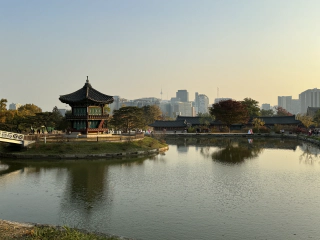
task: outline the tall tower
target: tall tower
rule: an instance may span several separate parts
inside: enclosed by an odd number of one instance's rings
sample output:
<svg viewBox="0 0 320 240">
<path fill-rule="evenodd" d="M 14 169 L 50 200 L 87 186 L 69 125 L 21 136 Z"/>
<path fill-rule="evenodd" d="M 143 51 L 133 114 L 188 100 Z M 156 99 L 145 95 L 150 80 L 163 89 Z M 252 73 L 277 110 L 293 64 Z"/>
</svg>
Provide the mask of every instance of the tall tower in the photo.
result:
<svg viewBox="0 0 320 240">
<path fill-rule="evenodd" d="M 189 92 L 188 94 L 187 90 L 178 90 L 176 93 L 176 98 L 179 98 L 181 102 L 189 102 Z"/>
</svg>

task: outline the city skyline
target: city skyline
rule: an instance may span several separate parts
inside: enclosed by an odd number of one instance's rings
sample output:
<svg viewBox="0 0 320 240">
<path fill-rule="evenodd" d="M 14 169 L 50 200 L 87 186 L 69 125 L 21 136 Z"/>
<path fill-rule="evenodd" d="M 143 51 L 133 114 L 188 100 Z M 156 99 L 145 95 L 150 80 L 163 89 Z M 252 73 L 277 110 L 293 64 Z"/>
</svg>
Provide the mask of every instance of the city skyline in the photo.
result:
<svg viewBox="0 0 320 240">
<path fill-rule="evenodd" d="M 0 25 L 2 35 L 0 49 L 3 56 L 0 61 L 1 77 L 0 97 L 7 99 L 9 103 L 34 103 L 46 111 L 51 111 L 53 107 L 65 108 L 58 100 L 59 96 L 80 88 L 84 85 L 87 75 L 94 88 L 109 95 L 117 95 L 132 99 L 152 96 L 164 99 L 175 96 L 177 89 L 187 89 L 192 97 L 197 92 L 207 95 L 212 103 L 215 98 L 232 98 L 240 101 L 247 97 L 257 100 L 259 104 L 268 103 L 276 105 L 278 96 L 292 96 L 297 99 L 299 94 L 306 89 L 318 88 L 318 80 L 320 76 L 320 50 L 318 30 L 320 2 L 315 0 L 265 1 L 242 0 L 214 1 L 210 0 L 194 1 L 188 0 L 158 1 L 83 1 L 71 2 L 61 1 L 47 2 L 36 0 L 25 2 L 4 1 L 0 10 Z"/>
</svg>

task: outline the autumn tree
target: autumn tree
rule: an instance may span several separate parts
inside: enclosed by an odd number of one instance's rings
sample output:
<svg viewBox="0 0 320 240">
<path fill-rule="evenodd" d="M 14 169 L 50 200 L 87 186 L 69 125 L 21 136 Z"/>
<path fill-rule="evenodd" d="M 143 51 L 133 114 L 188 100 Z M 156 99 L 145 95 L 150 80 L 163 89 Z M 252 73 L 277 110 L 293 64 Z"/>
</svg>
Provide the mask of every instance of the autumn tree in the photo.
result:
<svg viewBox="0 0 320 240">
<path fill-rule="evenodd" d="M 212 105 L 212 106 L 209 110 L 211 115 L 212 115 L 218 120 L 219 120 L 228 126 L 230 133 L 230 127 L 232 124 L 239 123 L 247 123 L 249 117 L 247 109 L 240 101 L 231 100 L 227 100 L 225 101 L 221 101 Z"/>
<path fill-rule="evenodd" d="M 33 104 L 25 104 L 18 108 L 18 111 L 23 113 L 25 115 L 36 115 L 34 114 L 38 113 L 42 112 L 42 109 L 39 107 Z"/>
<path fill-rule="evenodd" d="M 0 112 L 6 111 L 7 109 L 6 105 L 7 107 L 7 99 L 1 99 L 0 102 Z"/>
<path fill-rule="evenodd" d="M 307 128 L 311 127 L 310 126 L 315 124 L 314 120 L 313 122 L 313 117 L 305 115 L 298 114 L 296 117 L 297 120 L 301 121 L 302 124 Z"/>
<path fill-rule="evenodd" d="M 264 126 L 265 124 L 265 123 L 262 119 L 258 118 L 254 118 L 252 121 L 252 123 L 255 127 L 256 128 L 258 129 L 258 132 L 260 132 L 260 127 Z"/>
<path fill-rule="evenodd" d="M 242 102 L 241 100 L 242 105 L 244 105 L 248 112 L 248 115 L 251 117 L 255 117 L 260 115 L 260 109 L 258 103 L 259 105 L 259 102 L 253 99 L 249 98 L 245 98 Z"/>
<path fill-rule="evenodd" d="M 140 108 L 136 107 L 123 107 L 118 110 L 114 110 L 112 118 L 110 122 L 110 124 L 114 126 L 119 129 L 124 129 L 126 132 L 132 129 L 136 128 L 140 128 L 144 127 L 143 112 L 144 111 Z"/>
<path fill-rule="evenodd" d="M 4 123 L 5 122 L 7 109 L 6 107 L 7 101 L 7 99 L 1 99 L 0 102 L 0 123 Z"/>
<path fill-rule="evenodd" d="M 277 106 L 276 108 L 275 106 L 276 116 L 292 116 L 292 114 L 285 109 L 279 106 Z"/>
</svg>

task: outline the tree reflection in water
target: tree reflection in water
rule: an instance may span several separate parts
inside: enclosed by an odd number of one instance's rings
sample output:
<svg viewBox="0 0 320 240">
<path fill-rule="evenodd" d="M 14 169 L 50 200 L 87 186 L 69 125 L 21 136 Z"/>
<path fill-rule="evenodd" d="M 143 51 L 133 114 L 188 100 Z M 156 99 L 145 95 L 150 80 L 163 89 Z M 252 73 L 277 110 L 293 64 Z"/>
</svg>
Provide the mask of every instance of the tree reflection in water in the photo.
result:
<svg viewBox="0 0 320 240">
<path fill-rule="evenodd" d="M 237 142 L 239 144 L 237 144 L 230 139 L 225 148 L 212 153 L 211 156 L 214 161 L 226 164 L 239 164 L 243 162 L 248 159 L 252 159 L 258 157 L 258 156 L 263 150 L 263 148 L 258 144 L 253 144 L 253 143 L 252 139 L 248 139 L 251 141 L 243 142 L 245 141 Z"/>
<path fill-rule="evenodd" d="M 199 139 L 195 142 L 200 148 L 200 152 L 204 157 L 213 159 L 214 161 L 226 164 L 239 164 L 243 162 L 248 159 L 252 159 L 258 157 L 258 155 L 262 153 L 263 149 L 284 149 L 296 151 L 297 147 L 303 145 L 296 140 L 286 139 L 287 140 L 279 139 L 257 138 L 253 139 L 239 138 L 216 138 L 214 139 Z M 212 147 L 220 148 L 212 153 L 213 148 Z"/>
<path fill-rule="evenodd" d="M 320 165 L 320 151 L 319 147 L 316 146 L 308 143 L 303 143 L 301 147 L 301 148 L 303 151 L 299 158 L 301 164 L 302 163 L 303 163 L 312 165 L 316 163 L 319 163 Z"/>
</svg>

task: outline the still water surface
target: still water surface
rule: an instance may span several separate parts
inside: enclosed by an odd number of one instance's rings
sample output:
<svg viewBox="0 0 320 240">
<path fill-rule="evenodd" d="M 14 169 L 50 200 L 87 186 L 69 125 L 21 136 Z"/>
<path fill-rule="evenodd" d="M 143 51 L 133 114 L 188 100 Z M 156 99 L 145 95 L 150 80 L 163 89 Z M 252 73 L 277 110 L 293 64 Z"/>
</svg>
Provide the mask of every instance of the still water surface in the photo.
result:
<svg viewBox="0 0 320 240">
<path fill-rule="evenodd" d="M 216 139 L 212 140 L 176 139 L 168 141 L 171 149 L 163 155 L 142 159 L 121 160 L 33 162 L 19 163 L 1 159 L 0 165 L 0 219 L 25 222 L 64 225 L 140 239 L 320 239 L 320 193 L 319 189 L 320 179 L 320 162 L 317 148 L 300 142 L 275 140 L 271 141 L 254 139 L 251 143 L 246 139 Z"/>
</svg>

